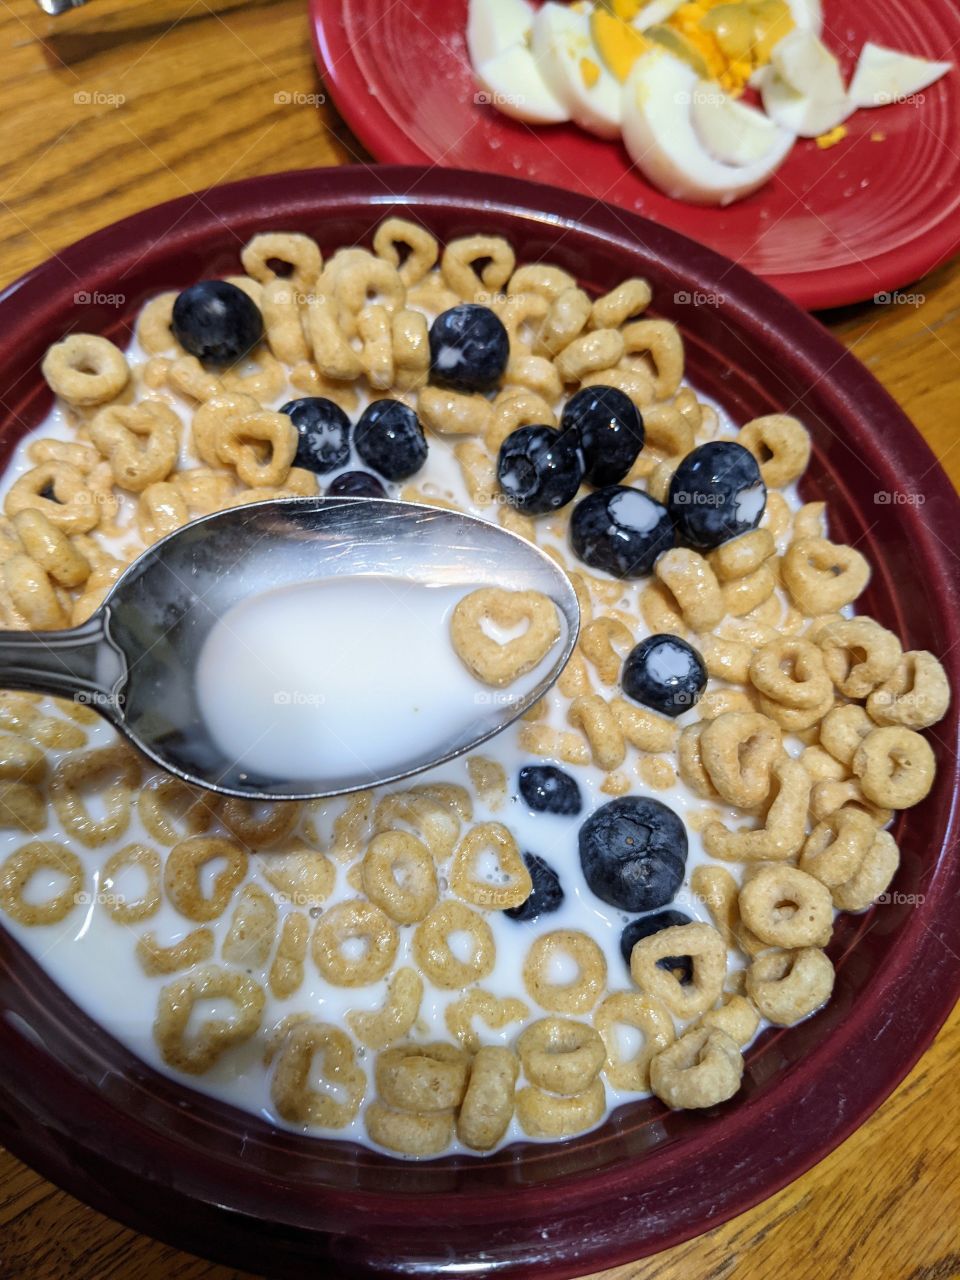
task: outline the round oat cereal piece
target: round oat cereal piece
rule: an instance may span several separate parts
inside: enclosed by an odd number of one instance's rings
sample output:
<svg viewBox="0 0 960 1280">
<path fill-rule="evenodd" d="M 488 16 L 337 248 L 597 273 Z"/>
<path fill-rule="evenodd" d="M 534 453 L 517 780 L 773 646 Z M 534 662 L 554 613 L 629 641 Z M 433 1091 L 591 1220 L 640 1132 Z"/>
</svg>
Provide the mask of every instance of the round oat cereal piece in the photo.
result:
<svg viewBox="0 0 960 1280">
<path fill-rule="evenodd" d="M 396 927 L 386 914 L 374 904 L 363 899 L 351 899 L 336 904 L 323 914 L 318 921 L 312 937 L 312 953 L 314 961 L 324 978 L 334 985 L 346 987 L 366 986 L 379 980 L 391 969 L 399 942 Z M 364 944 L 361 954 L 353 957 L 345 944 L 353 940 L 360 940 Z"/>
<path fill-rule="evenodd" d="M 709 1107 L 727 1100 L 737 1092 L 743 1075 L 743 1060 L 739 1045 L 723 1031 L 713 1028 L 703 1027 L 686 1032 L 673 1044 L 653 1058 L 650 1067 L 650 1083 L 653 1093 L 668 1106 L 675 1109 L 689 1109 Z"/>
<path fill-rule="evenodd" d="M 219 797 L 191 786 L 175 776 L 161 774 L 147 780 L 139 790 L 137 801 L 139 815 L 150 836 L 165 846 L 175 845 L 181 838 L 199 835 L 208 830 L 217 812 Z"/>
<path fill-rule="evenodd" d="M 129 378 L 129 369 L 123 353 L 109 340 L 97 335 L 74 333 L 49 347 L 42 364 L 42 373 L 53 392 L 71 404 L 86 406 L 103 404 L 117 396 L 125 387 Z"/>
<path fill-rule="evenodd" d="M 870 564 L 861 553 L 850 546 L 833 543 L 822 537 L 806 537 L 794 540 L 782 559 L 782 579 L 795 604 L 805 614 L 814 617 L 838 611 L 855 600 L 866 587 L 871 575 Z"/>
<path fill-rule="evenodd" d="M 746 809 L 758 808 L 768 797 L 772 783 L 771 774 L 774 764 L 782 752 L 782 736 L 779 726 L 768 717 L 755 712 L 730 711 L 718 715 L 703 728 L 699 738 L 700 758 L 707 777 L 722 798 L 730 804 Z"/>
<path fill-rule="evenodd" d="M 741 1047 L 749 1043 L 757 1032 L 760 1020 L 760 1015 L 753 1003 L 741 994 L 733 994 L 728 997 L 722 1005 L 703 1014 L 698 1022 L 701 1026 L 721 1030 L 731 1037 Z"/>
<path fill-rule="evenodd" d="M 861 705 L 854 703 L 838 705 L 828 712 L 821 723 L 819 733 L 820 743 L 835 759 L 848 768 L 864 736 L 876 725 Z"/>
<path fill-rule="evenodd" d="M 756 651 L 750 663 L 750 677 L 755 688 L 772 701 L 789 708 L 808 709 L 820 706 L 832 692 L 830 680 L 821 650 L 810 640 L 794 636 L 778 636 Z"/>
<path fill-rule="evenodd" d="M 950 701 L 950 689 L 946 674 L 941 664 L 933 654 L 927 651 L 910 651 L 903 654 L 897 666 L 886 682 L 873 690 L 867 699 L 867 711 L 874 722 L 883 725 L 898 724 L 910 729 L 917 730 L 932 726 L 946 714 Z"/>
<path fill-rule="evenodd" d="M 104 865 L 100 880 L 100 889 L 110 895 L 105 901 L 106 908 L 117 923 L 127 925 L 140 922 L 154 915 L 159 910 L 162 898 L 161 885 L 162 861 L 159 853 L 148 845 L 134 843 L 117 850 Z M 116 884 L 123 870 L 133 867 L 139 867 L 146 878 L 146 887 L 138 899 L 129 899 L 116 891 Z"/>
<path fill-rule="evenodd" d="M 900 860 L 899 849 L 893 836 L 887 830 L 878 830 L 856 871 L 849 880 L 832 887 L 834 905 L 840 910 L 858 912 L 866 909 L 885 894 L 898 869 Z"/>
<path fill-rule="evenodd" d="M 760 867 L 740 888 L 739 905 L 741 918 L 748 928 L 763 942 L 786 949 L 796 949 L 808 946 L 824 946 L 829 942 L 833 926 L 833 905 L 830 889 L 812 875 L 792 866 L 778 865 Z"/>
<path fill-rule="evenodd" d="M 829 999 L 834 984 L 834 969 L 825 952 L 817 948 L 809 947 L 796 951 L 767 951 L 753 958 L 746 979 L 747 993 L 763 1017 L 776 1025 L 788 1026 L 800 1021 L 820 1007 Z"/>
<path fill-rule="evenodd" d="M 523 979 L 528 994 L 543 1008 L 551 1012 L 574 1014 L 589 1012 L 596 1004 L 606 985 L 607 965 L 601 948 L 587 933 L 574 930 L 556 930 L 539 936 L 532 944 L 523 965 Z M 551 977 L 551 966 L 557 962 L 562 963 L 562 956 L 575 963 L 577 976 L 569 982 L 558 981 Z"/>
<path fill-rule="evenodd" d="M 524 1029 L 517 1042 L 517 1049 L 527 1079 L 533 1084 L 552 1093 L 569 1096 L 582 1092 L 596 1079 L 606 1057 L 603 1041 L 598 1032 L 587 1024 L 564 1018 L 550 1017 L 534 1022 Z"/>
<path fill-rule="evenodd" d="M 932 787 L 936 767 L 934 754 L 928 742 L 918 732 L 899 726 L 885 726 L 873 730 L 864 737 L 853 758 L 852 768 L 867 799 L 878 805 L 894 809 L 909 808 L 923 800 Z"/>
<path fill-rule="evenodd" d="M 81 897 L 85 878 L 82 864 L 76 854 L 64 845 L 55 842 L 33 841 L 21 846 L 8 856 L 0 866 L 0 907 L 14 920 L 29 927 L 59 923 L 74 909 Z M 56 873 L 65 877 L 67 882 L 61 890 L 42 902 L 26 901 L 25 892 L 34 875 L 43 871 Z"/>
<path fill-rule="evenodd" d="M 302 812 L 302 805 L 292 801 L 283 801 L 265 806 L 260 806 L 254 802 L 236 797 L 226 797 L 222 802 L 221 816 L 224 824 L 235 839 L 251 850 L 272 847 L 292 834 Z"/>
<path fill-rule="evenodd" d="M 377 1056 L 375 1071 L 376 1084 L 383 1101 L 396 1109 L 419 1112 L 446 1111 L 461 1104 L 467 1084 L 469 1061 L 462 1049 L 448 1043 L 436 1042 L 422 1045 L 406 1044 L 387 1049 Z"/>
<path fill-rule="evenodd" d="M 454 1129 L 453 1111 L 421 1113 L 394 1110 L 380 1102 L 374 1102 L 367 1109 L 364 1116 L 367 1132 L 371 1140 L 381 1147 L 407 1155 L 422 1156 L 436 1155 L 445 1150 L 452 1140 Z"/>
<path fill-rule="evenodd" d="M 850 698 L 866 698 L 873 690 L 893 674 L 901 657 L 902 649 L 898 638 L 871 618 L 864 616 L 834 622 L 816 632 L 816 643 L 822 650 L 827 673 L 840 692 Z"/>
<path fill-rule="evenodd" d="M 814 876 L 827 886 L 838 886 L 847 882 L 857 873 L 874 841 L 877 831 L 877 822 L 865 811 L 850 807 L 841 807 L 816 825 L 806 840 L 800 859 L 800 870 Z"/>
<path fill-rule="evenodd" d="M 140 761 L 123 741 L 111 745 L 64 756 L 55 767 L 51 781 L 50 794 L 65 833 L 90 848 L 97 848 L 122 836 L 129 826 L 132 800 L 141 779 Z M 90 793 L 96 794 L 101 816 L 93 816 L 85 800 Z"/>
<path fill-rule="evenodd" d="M 676 1033 L 673 1019 L 665 1005 L 654 997 L 636 992 L 613 992 L 602 1002 L 594 1014 L 594 1024 L 604 1043 L 606 1054 L 604 1073 L 611 1086 L 617 1089 L 642 1092 L 649 1090 L 649 1065 L 654 1056 L 673 1043 Z M 617 1032 L 618 1025 L 641 1033 L 641 1046 L 629 1057 L 625 1058 L 622 1053 Z"/>
<path fill-rule="evenodd" d="M 518 1058 L 510 1050 L 499 1046 L 482 1046 L 473 1059 L 469 1081 L 457 1118 L 457 1133 L 463 1144 L 475 1150 L 486 1151 L 492 1149 L 506 1132 L 515 1108 L 515 1088 L 519 1067 Z"/>
<path fill-rule="evenodd" d="M 565 1138 L 587 1131 L 599 1122 L 605 1112 L 606 1096 L 603 1082 L 596 1078 L 591 1085 L 581 1093 L 567 1097 L 560 1097 L 533 1086 L 522 1088 L 516 1098 L 516 1111 L 523 1131 L 533 1138 Z"/>
<path fill-rule="evenodd" d="M 460 902 L 449 900 L 438 904 L 418 926 L 414 934 L 413 951 L 422 972 L 435 986 L 450 990 L 461 989 L 488 976 L 494 967 L 495 957 L 495 944 L 492 932 L 483 917 Z M 460 958 L 450 946 L 450 937 L 456 934 L 469 934 L 473 948 L 467 961 Z"/>
</svg>

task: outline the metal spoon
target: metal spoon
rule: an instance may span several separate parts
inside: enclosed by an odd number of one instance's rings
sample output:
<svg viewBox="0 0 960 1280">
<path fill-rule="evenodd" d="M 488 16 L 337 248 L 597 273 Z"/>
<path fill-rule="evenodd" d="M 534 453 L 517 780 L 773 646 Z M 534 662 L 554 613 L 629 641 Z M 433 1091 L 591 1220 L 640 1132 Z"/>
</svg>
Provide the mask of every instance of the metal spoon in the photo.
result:
<svg viewBox="0 0 960 1280">
<path fill-rule="evenodd" d="M 0 687 L 69 696 L 90 705 L 160 766 L 189 782 L 215 791 L 257 800 L 332 796 L 404 778 L 467 752 L 520 716 L 553 685 L 573 651 L 579 628 L 579 605 L 569 579 L 551 558 L 525 540 L 479 518 L 428 506 L 381 499 L 291 499 L 257 503 L 201 517 L 154 544 L 126 569 L 95 614 L 76 629 L 48 632 L 0 632 Z M 342 575 L 388 575 L 426 584 L 469 588 L 484 585 L 541 592 L 553 600 L 565 619 L 565 632 L 548 673 L 517 701 L 490 700 L 454 742 L 438 743 L 434 755 L 410 755 L 376 776 L 345 763 L 342 774 L 293 780 L 242 771 L 211 738 L 198 709 L 195 693 L 196 664 L 210 629 L 234 604 L 265 591 Z"/>
</svg>

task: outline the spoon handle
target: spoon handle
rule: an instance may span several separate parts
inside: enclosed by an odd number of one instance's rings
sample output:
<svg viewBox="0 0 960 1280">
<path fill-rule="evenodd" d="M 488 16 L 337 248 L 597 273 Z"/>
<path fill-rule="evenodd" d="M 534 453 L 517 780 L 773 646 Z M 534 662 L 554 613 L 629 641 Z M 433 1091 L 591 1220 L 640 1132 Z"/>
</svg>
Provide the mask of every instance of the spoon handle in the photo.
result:
<svg viewBox="0 0 960 1280">
<path fill-rule="evenodd" d="M 123 656 L 109 636 L 107 610 L 99 610 L 80 626 L 69 630 L 35 632 L 23 631 L 0 631 L 0 687 L 72 697 L 76 701 L 90 705 L 115 722 L 122 719 L 123 687 L 126 681 L 127 666 Z"/>
</svg>

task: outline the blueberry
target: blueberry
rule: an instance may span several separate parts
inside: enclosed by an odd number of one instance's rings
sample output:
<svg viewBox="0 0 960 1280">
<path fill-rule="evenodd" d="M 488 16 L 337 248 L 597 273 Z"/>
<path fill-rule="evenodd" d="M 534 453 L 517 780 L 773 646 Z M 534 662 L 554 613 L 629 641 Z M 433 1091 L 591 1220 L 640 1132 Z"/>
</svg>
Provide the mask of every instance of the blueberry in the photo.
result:
<svg viewBox="0 0 960 1280">
<path fill-rule="evenodd" d="M 641 415 L 629 397 L 617 388 L 597 385 L 581 389 L 566 403 L 561 420 L 561 429 L 575 431 L 579 434 L 585 466 L 585 480 L 596 487 L 619 483 L 632 467 L 644 444 L 644 428 Z"/>
<path fill-rule="evenodd" d="M 757 461 L 747 449 L 735 442 L 715 441 L 697 447 L 681 461 L 671 481 L 668 499 L 668 507 L 681 541 L 700 550 L 711 549 L 730 539 L 756 528 L 763 514 L 766 502 L 766 490 Z"/>
<path fill-rule="evenodd" d="M 677 717 L 699 702 L 707 681 L 707 671 L 701 654 L 686 641 L 675 635 L 661 633 L 648 637 L 635 646 L 627 656 L 621 675 L 621 687 L 628 697 L 666 716 Z"/>
<path fill-rule="evenodd" d="M 246 355 L 263 337 L 263 324 L 261 314 L 255 303 L 238 287 L 222 280 L 206 280 L 189 287 L 179 294 L 174 303 L 171 329 L 178 342 L 191 354 L 205 364 L 220 366 L 234 363 Z"/>
<path fill-rule="evenodd" d="M 606 571 L 618 578 L 641 577 L 650 572 L 657 557 L 674 545 L 675 533 L 666 508 L 639 489 L 615 485 L 598 490 L 581 500 L 573 510 L 570 522 L 570 537 L 574 552 L 588 566 Z"/>
<path fill-rule="evenodd" d="M 522 768 L 519 774 L 519 790 L 524 801 L 531 810 L 566 816 L 579 814 L 582 808 L 582 801 L 578 784 L 569 774 L 552 765 L 530 765 Z"/>
<path fill-rule="evenodd" d="M 579 489 L 584 470 L 578 435 L 572 432 L 561 432 L 543 424 L 520 427 L 507 436 L 500 448 L 497 468 L 500 487 L 507 500 L 524 514 L 540 514 L 555 510 L 571 501 Z"/>
<path fill-rule="evenodd" d="M 416 473 L 426 461 L 428 448 L 422 427 L 415 413 L 403 401 L 384 399 L 373 402 L 365 409 L 358 422 L 355 431 L 355 446 L 362 460 L 369 466 L 390 481 L 404 480 Z"/>
<path fill-rule="evenodd" d="M 331 400 L 320 397 L 306 397 L 285 403 L 279 411 L 290 417 L 298 432 L 299 438 L 293 465 L 322 475 L 343 466 L 350 458 L 350 421 L 342 409 Z"/>
<path fill-rule="evenodd" d="M 677 910 L 665 910 L 630 921 L 621 933 L 620 946 L 621 952 L 628 967 L 634 945 L 640 940 L 670 927 L 687 925 L 691 922 L 690 918 Z M 679 979 L 684 986 L 693 980 L 693 966 L 692 959 L 689 955 L 664 957 L 657 962 L 657 967 L 678 973 Z"/>
<path fill-rule="evenodd" d="M 474 304 L 462 304 L 445 311 L 434 320 L 429 332 L 431 379 L 434 383 L 467 392 L 482 392 L 496 387 L 509 358 L 509 337 L 503 324 L 495 313 L 487 307 Z"/>
<path fill-rule="evenodd" d="M 687 852 L 687 834 L 681 819 L 665 804 L 649 797 L 629 796 L 613 800 L 600 807 L 581 826 L 579 834 L 580 860 L 587 883 L 595 895 L 608 904 L 633 912 L 649 911 L 671 902 L 682 882 Z"/>
<path fill-rule="evenodd" d="M 333 497 L 338 496 L 374 498 L 384 498 L 388 496 L 381 482 L 372 474 L 362 471 L 351 471 L 343 473 L 334 479 L 327 488 L 327 496 Z"/>
<path fill-rule="evenodd" d="M 532 890 L 528 898 L 518 907 L 504 909 L 503 914 L 517 921 L 529 921 L 558 910 L 564 899 L 564 894 L 558 875 L 549 864 L 537 855 L 525 852 L 522 856 L 532 879 Z"/>
</svg>

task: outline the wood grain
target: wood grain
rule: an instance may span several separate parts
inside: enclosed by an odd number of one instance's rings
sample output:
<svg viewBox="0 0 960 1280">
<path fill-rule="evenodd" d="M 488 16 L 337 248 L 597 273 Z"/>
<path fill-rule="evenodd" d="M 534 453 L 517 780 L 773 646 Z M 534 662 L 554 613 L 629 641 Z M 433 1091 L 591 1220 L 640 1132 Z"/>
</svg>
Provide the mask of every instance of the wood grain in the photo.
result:
<svg viewBox="0 0 960 1280">
<path fill-rule="evenodd" d="M 282 169 L 344 163 L 367 158 L 323 96 L 309 47 L 305 0 L 262 0 L 214 12 L 200 0 L 172 27 L 126 24 L 100 38 L 84 23 L 85 46 L 44 44 L 33 0 L 0 0 L 0 42 L 4 73 L 0 88 L 0 287 L 80 236 L 138 209 L 214 183 Z M 650 1259 L 604 1272 L 604 1280 L 764 1280 L 777 1275 L 805 1279 L 939 1280 L 960 1276 L 960 1121 L 955 1064 L 960 1058 L 960 1010 L 955 1012 L 933 1047 L 894 1095 L 857 1134 L 808 1174 L 757 1208 L 694 1241 Z M 865 304 L 821 317 L 838 337 L 861 358 L 907 411 L 960 485 L 960 263 L 953 263 L 907 289 L 888 305 Z M 50 1280 L 221 1280 L 240 1275 L 138 1236 L 60 1192 L 6 1153 L 0 1153 L 0 1276 Z M 104 9 L 116 13 L 127 0 L 110 0 Z"/>
</svg>

